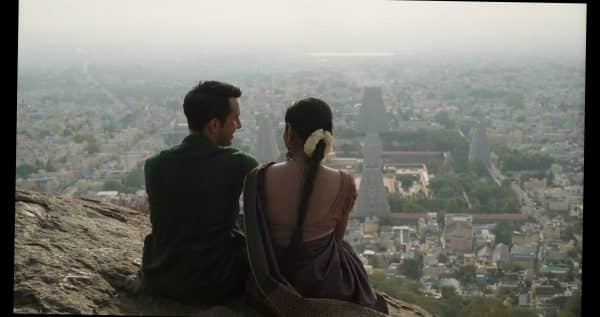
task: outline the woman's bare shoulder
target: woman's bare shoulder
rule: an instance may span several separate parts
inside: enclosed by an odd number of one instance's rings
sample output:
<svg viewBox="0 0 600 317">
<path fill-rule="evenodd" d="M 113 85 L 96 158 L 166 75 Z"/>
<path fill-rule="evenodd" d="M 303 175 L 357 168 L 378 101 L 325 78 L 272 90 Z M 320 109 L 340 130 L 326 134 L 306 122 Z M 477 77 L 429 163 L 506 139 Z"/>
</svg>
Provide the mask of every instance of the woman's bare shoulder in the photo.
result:
<svg viewBox="0 0 600 317">
<path fill-rule="evenodd" d="M 285 162 L 278 162 L 276 163 L 271 165 L 267 170 L 267 174 L 272 173 L 277 174 L 286 169 L 286 166 Z"/>
<path fill-rule="evenodd" d="M 269 183 L 269 180 L 274 180 L 277 182 L 287 179 L 297 177 L 297 171 L 285 162 L 279 162 L 272 165 L 267 169 L 266 173 L 267 183 Z"/>
<path fill-rule="evenodd" d="M 322 165 L 322 169 L 323 173 L 324 174 L 329 178 L 339 178 L 342 173 L 341 174 L 341 170 L 336 169 L 329 167 L 325 165 Z"/>
<path fill-rule="evenodd" d="M 346 176 L 353 176 L 350 172 L 344 169 L 336 169 L 323 165 L 325 171 L 330 175 L 337 176 L 337 177 L 342 176 L 342 177 Z"/>
</svg>

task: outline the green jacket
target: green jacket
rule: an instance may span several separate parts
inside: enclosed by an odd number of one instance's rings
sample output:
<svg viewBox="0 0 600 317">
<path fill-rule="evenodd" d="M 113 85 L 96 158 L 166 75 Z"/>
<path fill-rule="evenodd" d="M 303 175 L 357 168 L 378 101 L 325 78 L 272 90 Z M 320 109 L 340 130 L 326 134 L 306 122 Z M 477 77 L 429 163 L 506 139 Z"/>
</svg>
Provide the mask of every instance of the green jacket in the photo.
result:
<svg viewBox="0 0 600 317">
<path fill-rule="evenodd" d="M 168 297 L 184 301 L 212 303 L 221 301 L 241 290 L 248 271 L 248 265 L 245 253 L 244 237 L 234 229 L 239 210 L 239 199 L 246 174 L 259 164 L 256 159 L 237 149 L 219 147 L 202 135 L 188 135 L 181 144 L 147 159 L 145 163 L 145 179 L 150 209 L 152 232 L 145 238 L 140 276 L 145 292 L 151 295 Z"/>
</svg>

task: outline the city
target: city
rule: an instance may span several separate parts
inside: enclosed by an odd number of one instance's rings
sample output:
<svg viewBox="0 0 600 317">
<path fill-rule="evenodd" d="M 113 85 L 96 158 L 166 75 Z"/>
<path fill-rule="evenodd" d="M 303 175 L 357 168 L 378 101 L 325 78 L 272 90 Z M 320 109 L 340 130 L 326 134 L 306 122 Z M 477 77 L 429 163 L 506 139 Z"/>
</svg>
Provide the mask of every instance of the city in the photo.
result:
<svg viewBox="0 0 600 317">
<path fill-rule="evenodd" d="M 375 287 L 408 301 L 407 297 L 433 312 L 446 316 L 452 299 L 486 298 L 497 300 L 510 314 L 543 312 L 549 316 L 565 308 L 571 298 L 580 299 L 583 201 L 584 95 L 585 71 L 581 63 L 561 63 L 533 60 L 405 62 L 401 58 L 378 56 L 365 58 L 305 56 L 306 69 L 257 73 L 250 71 L 226 74 L 227 80 L 239 86 L 243 93 L 240 99 L 242 128 L 236 133 L 233 146 L 249 152 L 262 162 L 284 160 L 285 152 L 281 136 L 284 128 L 283 115 L 287 106 L 302 96 L 316 96 L 328 102 L 334 111 L 334 152 L 324 161 L 327 166 L 349 170 L 355 177 L 358 193 L 345 238 L 360 255 Z M 198 81 L 188 79 L 173 80 L 140 65 L 111 66 L 84 61 L 78 66 L 41 69 L 31 68 L 18 73 L 16 186 L 59 195 L 116 203 L 145 213 L 146 203 L 142 162 L 151 155 L 179 143 L 188 132 L 181 105 L 184 93 Z"/>
</svg>

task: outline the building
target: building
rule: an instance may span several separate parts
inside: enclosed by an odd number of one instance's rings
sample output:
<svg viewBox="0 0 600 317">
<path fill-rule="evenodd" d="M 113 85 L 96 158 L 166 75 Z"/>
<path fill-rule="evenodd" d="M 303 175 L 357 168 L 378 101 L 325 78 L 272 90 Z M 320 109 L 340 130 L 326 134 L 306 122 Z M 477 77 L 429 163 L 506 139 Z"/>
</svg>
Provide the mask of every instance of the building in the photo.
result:
<svg viewBox="0 0 600 317">
<path fill-rule="evenodd" d="M 510 251 L 508 246 L 502 243 L 498 243 L 494 249 L 492 257 L 492 261 L 498 264 L 507 263 L 510 259 Z"/>
<path fill-rule="evenodd" d="M 570 209 L 569 200 L 565 198 L 552 198 L 548 200 L 548 211 L 553 212 L 560 212 L 565 213 L 569 211 Z"/>
<path fill-rule="evenodd" d="M 444 159 L 444 152 L 436 151 L 386 151 L 381 154 L 384 164 L 410 164 L 430 166 L 439 166 L 443 165 Z"/>
<path fill-rule="evenodd" d="M 476 248 L 476 252 L 477 262 L 482 265 L 488 265 L 492 263 L 493 252 L 494 250 L 491 245 L 487 244 L 483 245 L 477 249 Z"/>
<path fill-rule="evenodd" d="M 363 230 L 364 234 L 374 234 L 376 235 L 379 231 L 379 219 L 376 217 L 365 217 L 365 219 L 363 225 Z"/>
<path fill-rule="evenodd" d="M 279 152 L 274 134 L 273 124 L 271 118 L 267 117 L 263 117 L 258 120 L 257 119 L 259 127 L 255 153 L 256 157 L 259 162 L 264 163 L 274 161 L 278 161 L 280 153 Z"/>
<path fill-rule="evenodd" d="M 518 306 L 529 306 L 530 304 L 530 296 L 528 288 L 526 283 L 525 280 L 521 279 L 518 284 Z"/>
<path fill-rule="evenodd" d="M 389 130 L 389 118 L 386 113 L 382 97 L 381 87 L 365 87 L 363 95 L 362 104 L 358 117 L 357 128 L 361 131 L 369 133 L 377 133 L 384 132 Z"/>
<path fill-rule="evenodd" d="M 471 215 L 461 214 L 447 214 L 445 218 L 444 234 L 444 247 L 447 251 L 457 253 L 465 253 L 472 252 L 473 244 L 473 219 Z"/>
<path fill-rule="evenodd" d="M 415 229 L 408 226 L 393 226 L 392 229 L 396 249 L 405 251 L 414 239 L 415 235 Z"/>
<path fill-rule="evenodd" d="M 495 245 L 495 234 L 491 233 L 489 229 L 485 228 L 477 228 L 479 229 L 475 230 L 474 249 L 475 250 L 479 249 L 481 246 L 486 245 Z"/>
<path fill-rule="evenodd" d="M 378 134 L 368 134 L 363 149 L 364 160 L 362 173 L 358 193 L 358 198 L 351 217 L 387 217 L 390 213 L 390 209 L 388 199 L 388 193 L 384 185 L 383 180 L 381 154 L 382 149 L 380 140 Z"/>
<path fill-rule="evenodd" d="M 514 245 L 511 250 L 510 255 L 510 261 L 528 270 L 533 270 L 536 264 L 537 260 L 537 245 L 533 244 L 526 245 Z"/>
</svg>

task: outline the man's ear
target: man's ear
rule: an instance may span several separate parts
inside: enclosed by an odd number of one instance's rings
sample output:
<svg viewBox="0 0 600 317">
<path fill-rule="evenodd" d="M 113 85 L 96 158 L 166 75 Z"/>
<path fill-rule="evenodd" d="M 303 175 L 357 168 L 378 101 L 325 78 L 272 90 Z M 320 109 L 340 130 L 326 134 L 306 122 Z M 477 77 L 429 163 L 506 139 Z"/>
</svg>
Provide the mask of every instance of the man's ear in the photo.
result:
<svg viewBox="0 0 600 317">
<path fill-rule="evenodd" d="M 206 126 L 207 128 L 207 132 L 211 134 L 211 135 L 216 133 L 217 132 L 219 127 L 220 127 L 220 123 L 218 119 L 217 118 L 213 118 L 208 122 Z"/>
</svg>

